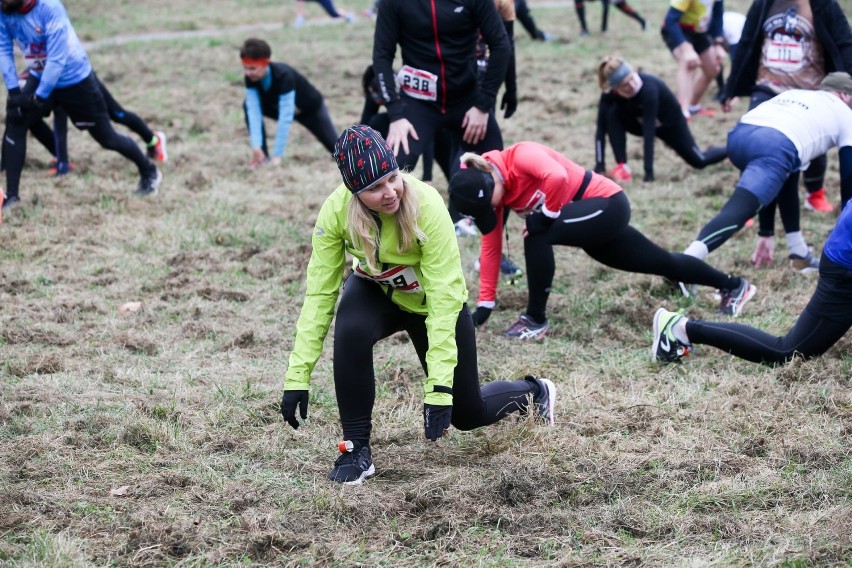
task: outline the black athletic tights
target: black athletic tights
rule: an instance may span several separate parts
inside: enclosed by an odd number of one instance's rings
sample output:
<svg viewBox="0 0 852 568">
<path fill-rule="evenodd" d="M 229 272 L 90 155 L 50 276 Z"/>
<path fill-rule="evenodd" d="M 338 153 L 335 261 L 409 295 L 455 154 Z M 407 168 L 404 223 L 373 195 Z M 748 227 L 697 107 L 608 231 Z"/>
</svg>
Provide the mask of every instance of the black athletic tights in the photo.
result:
<svg viewBox="0 0 852 568">
<path fill-rule="evenodd" d="M 425 372 L 428 342 L 424 315 L 413 314 L 402 310 L 387 297 L 380 285 L 352 275 L 345 284 L 336 317 L 334 337 L 334 382 L 344 439 L 350 440 L 369 441 L 372 427 L 371 419 L 376 389 L 373 361 L 373 346 L 380 340 L 400 331 L 407 331 Z M 452 425 L 461 430 L 468 430 L 495 423 L 510 413 L 525 410 L 530 396 L 537 387 L 527 380 L 489 382 L 480 388 L 478 374 L 474 325 L 468 309 L 465 305 L 458 315 L 455 332 L 458 360 L 453 379 L 453 402 Z"/>
<path fill-rule="evenodd" d="M 732 323 L 715 323 L 698 320 L 686 322 L 687 336 L 692 343 L 710 345 L 749 361 L 773 365 L 786 363 L 796 354 L 809 358 L 820 355 L 842 338 L 852 325 L 852 272 L 833 262 L 823 254 L 820 263 L 820 276 L 815 293 L 792 328 L 786 335 L 778 337 L 748 326 Z"/>
<path fill-rule="evenodd" d="M 629 224 L 630 216 L 630 204 L 625 194 L 621 192 L 608 198 L 593 198 L 572 202 L 563 207 L 559 217 L 547 232 L 528 236 L 524 241 L 524 245 L 529 294 L 527 315 L 540 322 L 544 321 L 547 300 L 555 271 L 553 245 L 578 246 L 598 262 L 623 271 L 659 275 L 673 281 L 689 282 L 721 289 L 735 289 L 740 283 L 740 279 L 720 272 L 702 261 L 687 255 L 667 251 L 655 244 Z"/>
<path fill-rule="evenodd" d="M 135 163 L 141 175 L 149 174 L 155 167 L 132 139 L 115 131 L 109 118 L 103 96 L 93 74 L 77 84 L 63 89 L 54 89 L 50 99 L 49 107 L 58 106 L 63 108 L 78 128 L 87 131 L 103 148 L 115 151 Z M 31 123 L 42 120 L 43 116 L 32 113 L 20 115 L 11 111 L 7 116 L 4 154 L 3 159 L 7 174 L 7 194 L 17 196 L 26 153 L 27 131 Z"/>
</svg>

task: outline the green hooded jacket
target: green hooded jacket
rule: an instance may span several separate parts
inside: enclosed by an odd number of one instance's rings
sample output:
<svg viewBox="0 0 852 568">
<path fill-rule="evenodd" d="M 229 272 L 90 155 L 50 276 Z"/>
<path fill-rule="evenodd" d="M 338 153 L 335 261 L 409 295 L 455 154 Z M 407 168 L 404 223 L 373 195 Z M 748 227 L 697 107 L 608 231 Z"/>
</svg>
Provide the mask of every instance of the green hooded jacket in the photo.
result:
<svg viewBox="0 0 852 568">
<path fill-rule="evenodd" d="M 426 242 L 417 242 L 408 252 L 400 253 L 396 244 L 400 241 L 394 215 L 379 215 L 381 221 L 379 257 L 381 274 L 373 275 L 364 260 L 364 252 L 353 247 L 347 229 L 348 203 L 354 197 L 342 183 L 327 199 L 320 210 L 312 237 L 312 253 L 308 266 L 305 298 L 297 324 L 295 342 L 285 377 L 284 390 L 308 390 L 312 372 L 321 353 L 324 339 L 331 323 L 344 274 L 347 252 L 358 261 L 352 277 L 366 277 L 377 282 L 396 305 L 408 312 L 424 315 L 429 346 L 426 355 L 428 374 L 424 385 L 425 403 L 437 405 L 452 405 L 452 394 L 433 391 L 438 385 L 452 388 L 454 369 L 457 363 L 455 328 L 459 313 L 468 297 L 454 227 L 442 197 L 435 189 L 411 176 L 403 175 L 407 191 L 415 191 L 419 201 L 420 213 L 417 224 L 427 237 Z"/>
</svg>

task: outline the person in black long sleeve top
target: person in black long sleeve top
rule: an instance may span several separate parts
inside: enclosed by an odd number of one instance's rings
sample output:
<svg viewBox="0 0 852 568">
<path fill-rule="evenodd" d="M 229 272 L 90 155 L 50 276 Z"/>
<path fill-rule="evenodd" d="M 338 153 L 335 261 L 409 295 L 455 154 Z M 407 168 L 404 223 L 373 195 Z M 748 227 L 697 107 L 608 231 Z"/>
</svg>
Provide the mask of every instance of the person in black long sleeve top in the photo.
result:
<svg viewBox="0 0 852 568">
<path fill-rule="evenodd" d="M 702 152 L 692 136 L 680 105 L 675 96 L 662 80 L 654 76 L 634 71 L 626 61 L 614 56 L 608 56 L 598 65 L 598 77 L 602 92 L 599 104 L 596 134 L 596 172 L 605 172 L 605 137 L 609 136 L 617 164 L 611 175 L 618 181 L 629 181 L 632 177 L 626 158 L 626 132 L 643 137 L 644 181 L 654 181 L 654 138 L 658 137 L 690 165 L 699 169 L 723 160 L 727 157 L 726 147 L 710 147 Z"/>
<path fill-rule="evenodd" d="M 401 168 L 414 167 L 426 144 L 431 144 L 438 130 L 445 127 L 456 140 L 461 151 L 479 152 L 502 148 L 502 137 L 493 112 L 498 91 L 505 78 L 511 50 L 509 40 L 493 0 L 382 0 L 376 24 L 373 51 L 373 63 L 391 123 L 386 140 L 397 156 Z M 478 82 L 475 62 L 477 29 L 488 45 L 490 58 L 484 81 Z M 395 76 L 392 67 L 398 44 L 401 48 L 402 64 L 399 75 L 400 93 L 396 90 Z"/>
</svg>

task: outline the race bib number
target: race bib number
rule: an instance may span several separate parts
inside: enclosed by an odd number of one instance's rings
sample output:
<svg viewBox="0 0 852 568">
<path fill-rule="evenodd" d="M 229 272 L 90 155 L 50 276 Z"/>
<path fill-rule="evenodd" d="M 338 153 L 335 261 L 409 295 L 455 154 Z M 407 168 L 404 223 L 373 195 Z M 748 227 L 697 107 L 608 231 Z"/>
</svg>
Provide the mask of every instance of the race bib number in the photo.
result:
<svg viewBox="0 0 852 568">
<path fill-rule="evenodd" d="M 372 275 L 364 271 L 359 264 L 355 269 L 355 274 L 360 277 L 364 278 L 395 289 L 401 292 L 408 293 L 414 293 L 423 291 L 413 268 L 409 266 L 397 266 L 392 268 L 377 275 Z"/>
<path fill-rule="evenodd" d="M 518 215 L 524 217 L 532 213 L 541 211 L 541 209 L 544 204 L 547 195 L 540 189 L 536 189 L 525 205 L 521 208 L 515 210 Z"/>
<path fill-rule="evenodd" d="M 406 65 L 401 68 L 397 75 L 397 79 L 401 89 L 405 94 L 413 98 L 424 100 L 433 101 L 437 100 L 437 82 L 438 76 L 429 72 L 411 67 Z"/>
<path fill-rule="evenodd" d="M 45 68 L 47 56 L 46 45 L 45 43 L 32 43 L 26 50 L 22 50 L 25 54 L 25 60 L 27 68 L 38 73 L 42 72 Z"/>
<path fill-rule="evenodd" d="M 780 34 L 776 34 L 768 43 L 766 47 L 766 67 L 785 72 L 791 72 L 799 70 L 802 66 L 804 59 L 804 49 L 803 42 L 798 39 L 794 36 Z"/>
</svg>

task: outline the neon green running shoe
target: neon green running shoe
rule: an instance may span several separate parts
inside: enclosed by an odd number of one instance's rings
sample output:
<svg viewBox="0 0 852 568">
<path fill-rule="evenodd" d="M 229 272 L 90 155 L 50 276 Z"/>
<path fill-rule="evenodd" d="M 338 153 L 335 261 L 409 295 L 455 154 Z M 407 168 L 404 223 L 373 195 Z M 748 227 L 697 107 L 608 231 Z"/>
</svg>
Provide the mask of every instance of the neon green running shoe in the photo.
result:
<svg viewBox="0 0 852 568">
<path fill-rule="evenodd" d="M 660 307 L 654 315 L 653 324 L 653 342 L 650 353 L 651 357 L 651 361 L 660 361 L 668 363 L 680 361 L 682 357 L 688 356 L 691 351 L 691 345 L 681 342 L 674 337 L 673 330 L 674 325 L 684 318 L 682 312 L 672 312 Z"/>
</svg>

